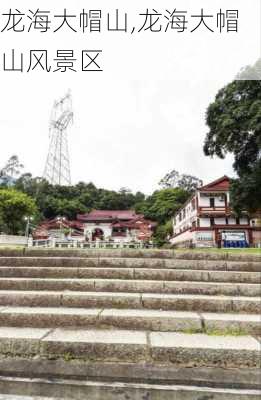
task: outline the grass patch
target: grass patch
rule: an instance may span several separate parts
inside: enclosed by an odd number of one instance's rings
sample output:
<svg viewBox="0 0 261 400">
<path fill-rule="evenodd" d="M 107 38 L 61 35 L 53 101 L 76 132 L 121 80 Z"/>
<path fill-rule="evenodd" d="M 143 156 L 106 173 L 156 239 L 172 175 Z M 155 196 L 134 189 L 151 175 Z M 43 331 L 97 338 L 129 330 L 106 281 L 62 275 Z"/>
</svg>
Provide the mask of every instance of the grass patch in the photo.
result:
<svg viewBox="0 0 261 400">
<path fill-rule="evenodd" d="M 176 252 L 191 253 L 206 253 L 225 254 L 249 254 L 260 255 L 261 257 L 261 248 L 240 248 L 228 249 L 220 248 L 222 249 L 212 248 L 202 248 L 186 249 L 182 249 L 178 248 L 173 250 Z"/>
<path fill-rule="evenodd" d="M 229 327 L 224 329 L 212 328 L 202 329 L 190 328 L 181 330 L 180 332 L 186 334 L 205 334 L 211 336 L 232 336 L 236 337 L 241 336 L 248 336 L 249 332 L 244 329 L 240 327 Z"/>
<path fill-rule="evenodd" d="M 230 327 L 232 328 L 220 329 L 214 328 L 210 328 L 206 329 L 205 333 L 210 336 L 247 336 L 250 334 L 246 330 L 240 327 Z"/>
</svg>

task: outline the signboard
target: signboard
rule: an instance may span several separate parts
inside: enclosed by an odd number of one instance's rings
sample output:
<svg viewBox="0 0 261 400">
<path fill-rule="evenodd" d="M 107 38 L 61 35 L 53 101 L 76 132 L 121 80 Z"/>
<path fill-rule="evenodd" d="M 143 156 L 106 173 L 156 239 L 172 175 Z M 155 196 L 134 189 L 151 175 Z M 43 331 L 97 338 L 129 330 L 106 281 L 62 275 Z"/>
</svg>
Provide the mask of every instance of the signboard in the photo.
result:
<svg viewBox="0 0 261 400">
<path fill-rule="evenodd" d="M 233 241 L 246 241 L 246 236 L 244 231 L 242 232 L 234 231 L 228 232 L 230 231 L 224 231 L 226 232 L 222 232 L 222 240 Z"/>
<path fill-rule="evenodd" d="M 201 232 L 196 232 L 196 237 L 195 235 L 196 243 L 196 247 L 213 247 L 214 241 L 213 236 L 213 232 L 209 231 L 199 231 Z"/>
</svg>

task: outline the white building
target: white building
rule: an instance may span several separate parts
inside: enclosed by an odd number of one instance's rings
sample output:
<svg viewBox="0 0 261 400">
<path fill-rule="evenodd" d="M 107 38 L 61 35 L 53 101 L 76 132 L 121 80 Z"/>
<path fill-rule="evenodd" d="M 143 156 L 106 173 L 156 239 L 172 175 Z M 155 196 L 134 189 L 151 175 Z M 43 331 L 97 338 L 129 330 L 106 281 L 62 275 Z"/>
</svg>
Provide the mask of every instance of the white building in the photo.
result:
<svg viewBox="0 0 261 400">
<path fill-rule="evenodd" d="M 176 214 L 173 219 L 173 236 L 170 240 L 173 245 L 183 247 L 193 246 L 198 247 L 211 247 L 215 246 L 234 247 L 245 247 L 253 244 L 253 228 L 250 223 L 247 213 L 244 213 L 238 218 L 230 207 L 229 186 L 229 178 L 225 176 L 213 182 L 198 189 L 193 195 Z"/>
</svg>

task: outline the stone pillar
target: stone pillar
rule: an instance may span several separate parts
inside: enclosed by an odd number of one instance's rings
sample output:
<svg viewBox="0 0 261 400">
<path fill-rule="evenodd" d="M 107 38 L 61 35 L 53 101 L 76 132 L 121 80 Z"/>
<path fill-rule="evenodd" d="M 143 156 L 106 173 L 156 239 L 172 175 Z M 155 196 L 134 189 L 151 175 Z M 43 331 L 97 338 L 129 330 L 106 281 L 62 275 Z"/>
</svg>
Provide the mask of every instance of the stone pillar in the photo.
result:
<svg viewBox="0 0 261 400">
<path fill-rule="evenodd" d="M 31 235 L 28 239 L 27 244 L 28 247 L 33 247 L 33 239 Z"/>
</svg>

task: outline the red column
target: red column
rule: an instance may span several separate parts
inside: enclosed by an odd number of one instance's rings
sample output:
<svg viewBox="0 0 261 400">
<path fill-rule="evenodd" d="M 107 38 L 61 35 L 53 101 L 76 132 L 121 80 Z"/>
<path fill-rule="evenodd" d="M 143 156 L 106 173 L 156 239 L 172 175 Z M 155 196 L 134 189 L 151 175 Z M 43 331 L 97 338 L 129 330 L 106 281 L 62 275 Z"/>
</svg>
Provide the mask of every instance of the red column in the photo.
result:
<svg viewBox="0 0 261 400">
<path fill-rule="evenodd" d="M 249 241 L 249 245 L 253 245 L 253 234 L 252 229 L 249 229 L 248 232 Z"/>
</svg>

